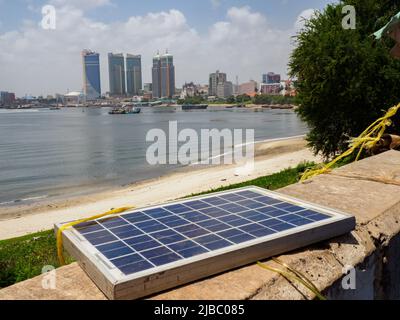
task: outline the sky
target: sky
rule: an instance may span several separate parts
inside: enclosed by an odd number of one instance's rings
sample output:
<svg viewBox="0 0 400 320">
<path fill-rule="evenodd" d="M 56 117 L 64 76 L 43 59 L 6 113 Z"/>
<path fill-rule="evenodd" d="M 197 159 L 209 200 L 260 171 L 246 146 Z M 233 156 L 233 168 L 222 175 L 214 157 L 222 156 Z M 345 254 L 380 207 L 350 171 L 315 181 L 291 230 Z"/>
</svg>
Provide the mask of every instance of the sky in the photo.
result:
<svg viewBox="0 0 400 320">
<path fill-rule="evenodd" d="M 174 57 L 176 73 L 176 86 L 181 87 L 184 82 L 207 83 L 209 73 L 219 70 L 227 73 L 228 79 L 235 82 L 237 75 L 240 83 L 252 80 L 260 81 L 262 74 L 271 71 L 287 76 L 287 63 L 294 46 L 293 36 L 301 29 L 304 19 L 311 17 L 315 10 L 322 10 L 332 0 L 131 0 L 0 0 L 0 90 L 14 92 L 19 96 L 27 94 L 36 96 L 82 90 L 82 71 L 81 50 L 90 49 L 100 53 L 102 92 L 109 91 L 107 52 L 142 54 L 143 82 L 151 82 L 151 67 L 152 57 L 159 49 L 162 53 L 167 49 Z M 55 29 L 43 29 L 42 24 L 42 8 L 46 5 L 53 5 L 56 11 Z"/>
</svg>

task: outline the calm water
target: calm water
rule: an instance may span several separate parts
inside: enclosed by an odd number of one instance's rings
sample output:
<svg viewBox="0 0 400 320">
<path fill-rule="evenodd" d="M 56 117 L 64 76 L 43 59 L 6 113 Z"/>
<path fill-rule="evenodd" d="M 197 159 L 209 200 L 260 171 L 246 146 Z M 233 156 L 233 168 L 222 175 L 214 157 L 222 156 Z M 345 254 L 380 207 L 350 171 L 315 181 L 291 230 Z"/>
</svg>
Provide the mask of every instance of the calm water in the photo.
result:
<svg viewBox="0 0 400 320">
<path fill-rule="evenodd" d="M 78 109 L 72 108 L 58 111 L 42 110 L 28 110 L 22 111 L 0 110 L 0 205 L 9 205 L 17 200 L 30 201 L 44 197 L 72 195 L 104 189 L 162 175 L 176 168 L 172 166 L 151 166 L 147 164 L 145 157 L 147 147 L 151 144 L 144 140 L 149 129 L 160 128 L 168 132 L 169 121 L 178 121 L 178 129 L 192 128 L 199 132 L 200 129 L 246 128 L 255 129 L 255 140 L 293 136 L 306 133 L 307 128 L 297 117 L 293 111 L 277 110 L 265 110 L 261 112 L 234 109 L 184 112 L 143 108 L 141 115 L 108 115 L 108 109 Z"/>
</svg>

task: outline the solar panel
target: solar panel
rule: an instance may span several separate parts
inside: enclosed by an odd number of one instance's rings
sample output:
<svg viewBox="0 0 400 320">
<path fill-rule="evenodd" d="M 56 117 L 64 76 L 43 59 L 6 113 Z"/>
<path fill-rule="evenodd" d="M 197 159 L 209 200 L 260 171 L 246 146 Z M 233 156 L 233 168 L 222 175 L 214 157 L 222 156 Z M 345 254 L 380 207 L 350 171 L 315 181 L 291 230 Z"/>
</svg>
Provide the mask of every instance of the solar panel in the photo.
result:
<svg viewBox="0 0 400 320">
<path fill-rule="evenodd" d="M 77 260 L 102 291 L 111 299 L 129 299 L 138 298 L 227 270 L 279 254 L 348 232 L 356 226 L 354 217 L 334 210 L 316 205 L 256 187 L 247 187 L 193 198 L 163 205 L 141 209 L 76 225 L 63 233 L 64 246 Z"/>
</svg>

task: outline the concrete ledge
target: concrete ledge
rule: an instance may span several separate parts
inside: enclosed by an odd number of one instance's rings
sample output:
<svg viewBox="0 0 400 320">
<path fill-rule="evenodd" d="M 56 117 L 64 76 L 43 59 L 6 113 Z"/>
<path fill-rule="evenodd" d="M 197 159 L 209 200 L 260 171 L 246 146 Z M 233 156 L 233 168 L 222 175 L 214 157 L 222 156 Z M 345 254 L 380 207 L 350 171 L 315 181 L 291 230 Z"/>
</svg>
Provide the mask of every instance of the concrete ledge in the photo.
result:
<svg viewBox="0 0 400 320">
<path fill-rule="evenodd" d="M 400 299 L 400 209 L 400 152 L 390 151 L 383 154 L 354 163 L 334 171 L 330 174 L 319 176 L 309 181 L 284 188 L 280 192 L 323 205 L 349 212 L 355 215 L 357 220 L 357 228 L 350 234 L 283 255 L 279 258 L 309 277 L 318 288 L 330 299 Z M 267 271 L 253 264 L 200 281 L 151 297 L 158 300 L 173 299 L 311 299 L 315 297 L 305 288 L 289 282 L 284 278 L 272 272 Z M 42 276 L 19 283 L 0 291 L 0 299 L 106 299 L 76 263 L 57 269 L 57 290 L 43 290 L 42 285 Z M 346 264 L 356 267 L 356 290 L 346 290 L 342 289 L 343 268 Z"/>
</svg>

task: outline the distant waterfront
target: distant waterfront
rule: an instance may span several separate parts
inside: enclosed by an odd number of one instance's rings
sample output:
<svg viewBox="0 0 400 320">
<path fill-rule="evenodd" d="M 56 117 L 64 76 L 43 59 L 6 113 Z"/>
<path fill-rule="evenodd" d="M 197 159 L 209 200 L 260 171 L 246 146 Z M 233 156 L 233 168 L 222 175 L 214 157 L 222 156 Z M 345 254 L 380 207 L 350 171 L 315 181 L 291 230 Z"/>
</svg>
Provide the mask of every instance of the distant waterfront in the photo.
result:
<svg viewBox="0 0 400 320">
<path fill-rule="evenodd" d="M 145 157 L 146 150 L 149 144 L 145 142 L 146 134 L 151 128 L 159 128 L 167 131 L 169 121 L 178 121 L 178 129 L 191 128 L 196 130 L 218 128 L 216 129 L 230 128 L 255 129 L 255 140 L 261 140 L 299 135 L 307 132 L 307 128 L 291 110 L 265 110 L 257 112 L 253 110 L 218 109 L 206 111 L 188 112 L 174 111 L 163 108 L 143 108 L 141 115 L 121 116 L 109 116 L 107 108 L 97 109 L 66 108 L 58 111 L 44 110 L 0 110 L 0 198 L 0 205 L 8 205 L 56 196 L 70 196 L 98 191 L 167 174 L 180 166 L 151 166 L 147 164 Z"/>
</svg>

